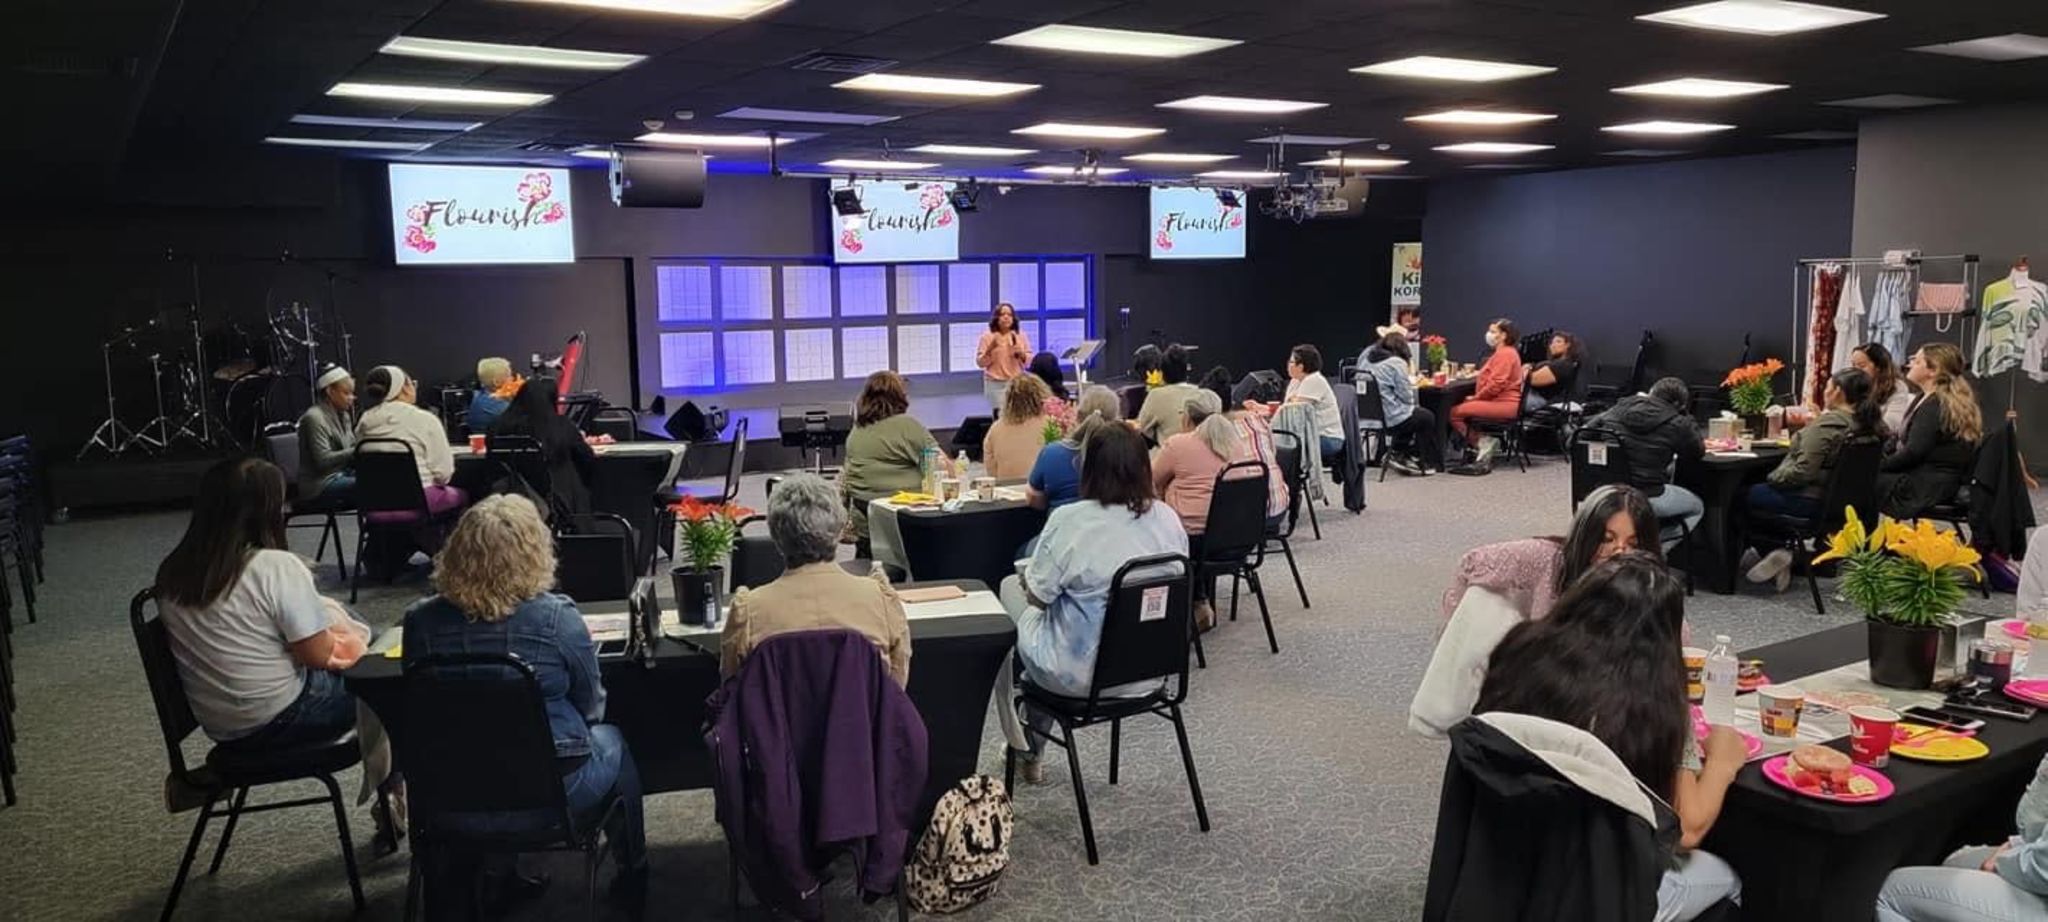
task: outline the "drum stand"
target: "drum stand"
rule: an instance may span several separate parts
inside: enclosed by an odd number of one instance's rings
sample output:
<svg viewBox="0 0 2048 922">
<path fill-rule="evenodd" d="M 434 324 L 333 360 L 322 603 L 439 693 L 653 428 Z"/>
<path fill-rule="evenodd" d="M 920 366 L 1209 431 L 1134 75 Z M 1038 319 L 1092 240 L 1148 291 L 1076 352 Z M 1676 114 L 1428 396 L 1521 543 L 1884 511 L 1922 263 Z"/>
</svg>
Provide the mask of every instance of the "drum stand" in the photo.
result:
<svg viewBox="0 0 2048 922">
<path fill-rule="evenodd" d="M 225 422 L 216 417 L 211 405 L 207 362 L 196 305 L 190 310 L 189 319 L 193 344 L 193 365 L 187 366 L 187 373 L 182 380 L 187 400 L 186 408 L 190 411 L 170 436 L 170 440 L 189 440 L 199 448 L 212 448 L 216 446 L 214 435 L 216 429 L 225 437 L 228 431 Z"/>
<path fill-rule="evenodd" d="M 133 445 L 140 444 L 148 451 L 159 451 L 167 448 L 170 439 L 161 378 L 161 353 L 152 353 L 149 357 L 156 400 L 158 415 L 136 431 L 122 447 L 123 452 Z M 152 427 L 158 432 L 154 437 L 149 434 Z"/>
<path fill-rule="evenodd" d="M 77 455 L 77 459 L 82 460 L 96 448 L 104 451 L 111 457 L 119 456 L 137 435 L 121 422 L 117 413 L 111 371 L 111 350 L 115 344 L 129 338 L 125 335 L 120 338 L 102 343 L 103 371 L 107 410 L 107 416 L 94 431 L 90 439 Z"/>
</svg>

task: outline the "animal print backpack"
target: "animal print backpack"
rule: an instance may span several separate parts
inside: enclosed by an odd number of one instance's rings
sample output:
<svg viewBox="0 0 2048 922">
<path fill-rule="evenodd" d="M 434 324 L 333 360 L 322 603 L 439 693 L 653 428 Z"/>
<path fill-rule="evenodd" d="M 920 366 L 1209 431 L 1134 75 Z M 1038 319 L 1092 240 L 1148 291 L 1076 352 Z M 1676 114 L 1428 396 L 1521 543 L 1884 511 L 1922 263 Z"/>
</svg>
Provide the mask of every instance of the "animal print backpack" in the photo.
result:
<svg viewBox="0 0 2048 922">
<path fill-rule="evenodd" d="M 941 798 L 905 872 L 910 903 L 919 913 L 948 914 L 979 904 L 994 894 L 1008 862 L 1007 846 L 1014 828 L 1010 797 L 1001 781 L 979 774 L 961 780 Z"/>
</svg>

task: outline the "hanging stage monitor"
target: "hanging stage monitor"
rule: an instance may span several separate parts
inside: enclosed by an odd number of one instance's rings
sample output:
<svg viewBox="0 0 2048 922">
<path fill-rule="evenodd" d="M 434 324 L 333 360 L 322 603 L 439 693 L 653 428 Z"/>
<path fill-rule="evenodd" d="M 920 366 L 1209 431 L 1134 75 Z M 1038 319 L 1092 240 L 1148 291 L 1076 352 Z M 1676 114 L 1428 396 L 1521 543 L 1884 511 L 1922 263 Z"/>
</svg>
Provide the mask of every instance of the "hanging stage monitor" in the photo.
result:
<svg viewBox="0 0 2048 922">
<path fill-rule="evenodd" d="M 959 216 L 950 197 L 951 189 L 947 183 L 920 181 L 837 181 L 832 184 L 832 208 L 828 210 L 836 263 L 872 263 L 951 261 L 959 259 Z"/>
<path fill-rule="evenodd" d="M 568 170 L 543 168 L 394 164 L 389 167 L 391 215 L 396 262 L 400 265 L 563 263 L 575 261 L 572 202 Z"/>
<path fill-rule="evenodd" d="M 1204 187 L 1151 187 L 1150 192 L 1150 256 L 1155 259 L 1201 259 L 1242 258 L 1246 255 L 1245 232 L 1247 191 Z"/>
</svg>

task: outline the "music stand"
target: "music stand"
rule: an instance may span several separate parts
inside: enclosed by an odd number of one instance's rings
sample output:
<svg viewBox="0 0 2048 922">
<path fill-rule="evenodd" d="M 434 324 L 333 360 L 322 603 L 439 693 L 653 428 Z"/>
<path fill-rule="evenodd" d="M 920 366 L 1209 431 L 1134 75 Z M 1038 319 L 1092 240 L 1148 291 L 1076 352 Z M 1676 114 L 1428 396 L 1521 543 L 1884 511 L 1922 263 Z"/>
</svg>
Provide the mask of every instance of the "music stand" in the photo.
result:
<svg viewBox="0 0 2048 922">
<path fill-rule="evenodd" d="M 1083 340 L 1068 349 L 1060 356 L 1060 360 L 1074 367 L 1078 384 L 1084 388 L 1088 383 L 1087 368 L 1105 345 L 1105 340 Z"/>
<path fill-rule="evenodd" d="M 812 472 L 824 476 L 826 472 L 822 462 L 824 451 L 829 448 L 837 452 L 846 442 L 853 426 L 852 406 L 845 403 L 783 405 L 778 408 L 778 427 L 781 445 L 809 451 L 812 455 Z"/>
</svg>

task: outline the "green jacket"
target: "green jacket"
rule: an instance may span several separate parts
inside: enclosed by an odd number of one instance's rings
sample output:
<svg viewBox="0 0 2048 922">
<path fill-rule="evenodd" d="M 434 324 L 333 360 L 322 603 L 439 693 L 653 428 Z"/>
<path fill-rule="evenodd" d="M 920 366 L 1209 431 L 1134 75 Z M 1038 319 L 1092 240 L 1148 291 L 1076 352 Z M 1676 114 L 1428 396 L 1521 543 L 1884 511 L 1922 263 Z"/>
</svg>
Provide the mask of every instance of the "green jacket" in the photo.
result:
<svg viewBox="0 0 2048 922">
<path fill-rule="evenodd" d="M 1789 452 L 1768 476 L 1768 483 L 1782 490 L 1816 496 L 1820 494 L 1827 476 L 1834 466 L 1841 444 L 1854 433 L 1854 420 L 1849 412 L 1837 409 L 1828 409 L 1793 436 Z"/>
</svg>

